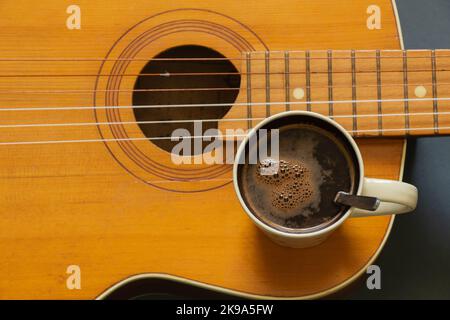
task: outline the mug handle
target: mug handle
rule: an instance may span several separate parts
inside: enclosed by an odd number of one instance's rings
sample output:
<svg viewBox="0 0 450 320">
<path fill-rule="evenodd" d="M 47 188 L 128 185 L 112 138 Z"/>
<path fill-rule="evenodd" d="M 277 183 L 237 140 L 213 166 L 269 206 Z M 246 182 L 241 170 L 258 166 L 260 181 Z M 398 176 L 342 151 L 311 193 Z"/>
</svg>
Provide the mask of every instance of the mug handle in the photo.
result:
<svg viewBox="0 0 450 320">
<path fill-rule="evenodd" d="M 404 213 L 412 211 L 416 208 L 418 196 L 418 191 L 416 187 L 410 184 L 398 181 L 381 179 L 365 178 L 363 180 L 363 185 L 361 195 L 364 196 L 374 197 L 378 198 L 381 202 L 379 206 L 375 211 L 371 211 L 355 208 L 353 210 L 351 217 L 357 217 L 374 216 L 396 214 Z"/>
</svg>

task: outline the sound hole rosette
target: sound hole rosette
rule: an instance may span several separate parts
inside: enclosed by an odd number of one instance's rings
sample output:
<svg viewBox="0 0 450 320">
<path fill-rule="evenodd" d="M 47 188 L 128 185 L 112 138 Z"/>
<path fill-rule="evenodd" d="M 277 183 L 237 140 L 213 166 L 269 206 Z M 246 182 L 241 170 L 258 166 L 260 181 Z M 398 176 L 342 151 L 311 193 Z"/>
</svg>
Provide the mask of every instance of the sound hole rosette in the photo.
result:
<svg viewBox="0 0 450 320">
<path fill-rule="evenodd" d="M 266 46 L 256 34 L 247 27 L 236 20 L 221 14 L 206 10 L 194 9 L 180 9 L 160 13 L 144 20 L 132 27 L 120 37 L 106 55 L 99 69 L 95 87 L 94 101 L 96 122 L 105 122 L 114 124 L 97 126 L 100 135 L 105 140 L 105 145 L 112 156 L 124 169 L 144 183 L 166 190 L 185 192 L 197 192 L 219 188 L 231 182 L 231 166 L 227 164 L 174 165 L 168 152 L 162 150 L 145 140 L 135 141 L 128 138 L 146 138 L 136 123 L 132 108 L 124 108 L 120 106 L 132 106 L 132 94 L 136 78 L 127 75 L 138 75 L 151 58 L 165 49 L 172 47 L 193 44 L 187 40 L 195 38 L 195 45 L 210 47 L 225 56 L 237 57 L 246 51 L 267 50 Z M 240 59 L 232 62 L 237 70 L 241 70 Z M 179 19 L 179 11 L 184 11 L 188 19 Z M 104 106 L 111 107 L 117 106 L 121 108 L 100 108 Z M 236 101 L 240 99 L 240 93 Z"/>
</svg>

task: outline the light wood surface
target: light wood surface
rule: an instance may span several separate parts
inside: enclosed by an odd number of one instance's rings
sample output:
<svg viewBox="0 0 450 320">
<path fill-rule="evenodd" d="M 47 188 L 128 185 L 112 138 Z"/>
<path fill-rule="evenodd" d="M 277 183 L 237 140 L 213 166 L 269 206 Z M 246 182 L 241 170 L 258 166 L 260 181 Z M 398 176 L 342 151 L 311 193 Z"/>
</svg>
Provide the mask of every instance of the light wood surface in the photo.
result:
<svg viewBox="0 0 450 320">
<path fill-rule="evenodd" d="M 179 167 L 173 165 L 168 154 L 146 140 L 132 143 L 79 143 L 0 146 L 0 298 L 25 298 L 92 299 L 114 284 L 132 275 L 144 273 L 163 273 L 248 294 L 278 297 L 304 297 L 332 290 L 349 281 L 371 261 L 387 235 L 392 217 L 350 219 L 322 245 L 308 249 L 291 249 L 277 246 L 264 237 L 244 214 L 229 183 L 231 174 L 227 165 Z M 83 74 L 76 77 L 0 77 L 0 108 L 107 105 L 108 77 L 85 76 L 111 72 L 115 65 L 111 60 L 102 64 L 101 59 L 118 57 L 140 34 L 166 24 L 178 30 L 143 45 L 135 60 L 126 67 L 126 73 L 139 73 L 149 57 L 175 45 L 196 44 L 211 47 L 228 57 L 241 57 L 245 48 L 257 51 L 271 50 L 364 49 L 400 49 L 400 44 L 393 7 L 389 0 L 376 0 L 382 11 L 382 29 L 368 31 L 366 9 L 374 1 L 266 1 L 132 1 L 78 1 L 82 12 L 81 30 L 67 30 L 65 23 L 67 16 L 65 2 L 44 0 L 31 10 L 29 1 L 3 1 L 0 5 L 0 58 L 11 58 L 0 62 L 0 74 Z M 403 150 L 403 139 L 358 139 L 365 163 L 367 176 L 395 179 L 400 178 Z M 1 128 L 1 141 L 115 138 L 114 130 L 107 126 L 73 127 Z M 1 124 L 87 122 L 103 121 L 109 118 L 106 110 L 86 110 L 2 112 Z M 68 290 L 66 286 L 68 265 L 79 265 L 81 269 L 81 290 Z M 144 137 L 137 124 L 129 124 L 123 130 L 129 136 Z M 122 77 L 119 89 L 133 89 L 136 77 Z M 39 59 L 43 57 L 66 58 L 70 61 L 13 61 L 17 58 Z M 117 105 L 131 105 L 131 93 L 118 94 Z M 120 110 L 121 121 L 134 120 L 131 110 Z M 57 93 L 57 90 L 85 90 L 91 93 Z M 336 108 L 336 112 L 349 113 L 352 105 Z M 236 101 L 246 102 L 246 91 L 242 89 Z M 30 94 L 19 91 L 37 89 L 51 92 Z M 191 20 L 192 26 L 172 24 L 180 20 Z M 242 73 L 245 69 L 240 62 L 233 62 Z M 394 102 L 393 107 L 403 110 L 404 104 Z M 336 90 L 334 99 L 347 95 Z M 303 86 L 293 78 L 290 86 Z M 328 96 L 327 90 L 312 99 Z M 234 106 L 227 116 L 239 111 Z"/>
</svg>

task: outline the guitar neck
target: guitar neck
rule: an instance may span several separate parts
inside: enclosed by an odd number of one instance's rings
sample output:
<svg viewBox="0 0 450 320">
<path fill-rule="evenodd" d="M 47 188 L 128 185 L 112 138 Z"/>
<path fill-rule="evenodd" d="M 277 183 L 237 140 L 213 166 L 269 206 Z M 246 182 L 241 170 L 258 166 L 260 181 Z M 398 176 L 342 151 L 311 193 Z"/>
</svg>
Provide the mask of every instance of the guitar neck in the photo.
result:
<svg viewBox="0 0 450 320">
<path fill-rule="evenodd" d="M 354 136 L 398 136 L 450 134 L 450 50 L 324 50 L 318 51 L 253 52 L 245 53 L 242 60 L 242 77 L 243 99 L 248 103 L 247 114 L 250 119 L 264 117 L 286 110 L 307 110 L 327 115 L 341 124 Z"/>
</svg>

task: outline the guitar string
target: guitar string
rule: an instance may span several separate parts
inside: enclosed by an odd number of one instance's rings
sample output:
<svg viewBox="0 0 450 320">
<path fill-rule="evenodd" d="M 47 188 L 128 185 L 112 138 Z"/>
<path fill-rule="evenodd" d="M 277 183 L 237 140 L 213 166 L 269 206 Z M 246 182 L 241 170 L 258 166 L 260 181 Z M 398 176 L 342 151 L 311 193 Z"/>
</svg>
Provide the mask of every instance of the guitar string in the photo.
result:
<svg viewBox="0 0 450 320">
<path fill-rule="evenodd" d="M 179 139 L 201 139 L 224 138 L 246 137 L 246 134 L 234 134 L 230 135 L 207 135 L 191 136 L 169 137 L 166 136 L 150 137 L 122 138 L 87 139 L 61 140 L 47 140 L 25 141 L 0 142 L 0 146 L 23 145 L 57 144 L 78 143 L 108 142 L 135 141 L 153 141 L 164 140 L 179 141 Z M 345 130 L 352 134 L 369 133 L 402 132 L 407 130 L 404 128 L 384 128 L 382 129 L 369 129 L 349 130 Z M 418 131 L 435 130 L 435 127 L 424 127 L 420 128 L 408 128 L 408 131 Z M 449 130 L 450 126 L 445 126 L 443 127 L 439 127 L 440 130 Z"/>
<path fill-rule="evenodd" d="M 204 88 L 200 87 L 194 87 L 190 88 L 161 88 L 139 89 L 40 89 L 23 90 L 11 89 L 0 89 L 0 93 L 34 94 L 80 94 L 104 93 L 109 92 L 181 92 L 186 91 L 190 92 L 201 91 L 238 91 L 242 90 L 244 91 L 248 88 L 242 87 L 209 87 Z M 343 85 L 307 86 L 299 86 L 300 88 L 321 89 L 340 89 L 363 88 L 375 88 L 382 87 L 386 88 L 393 87 L 404 87 L 431 86 L 434 84 L 427 82 L 422 83 L 411 83 L 405 84 L 397 83 L 377 85 Z M 253 87 L 248 90 L 267 90 L 267 87 Z M 270 90 L 285 90 L 285 87 L 271 87 Z M 438 87 L 446 86 L 450 86 L 450 83 L 439 83 Z"/>
<path fill-rule="evenodd" d="M 172 73 L 168 71 L 161 73 L 146 73 L 110 74 L 0 74 L 0 78 L 37 78 L 41 77 L 46 78 L 53 77 L 57 78 L 58 77 L 163 77 L 168 78 L 174 76 L 213 76 L 224 75 L 222 76 L 231 75 L 259 75 L 263 76 L 268 75 L 306 75 L 307 72 L 298 71 L 282 72 L 284 71 L 272 72 L 249 72 L 251 73 L 243 72 L 176 72 Z M 439 72 L 448 72 L 450 69 L 441 68 L 439 69 L 415 69 L 409 68 L 407 73 L 420 72 L 430 72 L 434 71 Z M 356 69 L 356 74 L 372 74 L 376 72 L 376 69 Z M 405 71 L 403 69 L 395 70 L 382 70 L 381 73 L 401 73 Z M 312 71 L 308 72 L 313 75 L 316 74 L 328 74 L 328 71 Z M 351 74 L 353 71 L 333 71 L 333 74 Z"/>
<path fill-rule="evenodd" d="M 109 58 L 87 57 L 72 57 L 68 58 L 64 57 L 4 57 L 0 58 L 0 62 L 76 62 L 99 61 L 147 61 L 151 60 L 158 61 L 206 61 L 241 60 L 245 60 L 248 58 L 241 56 L 237 57 L 217 57 L 213 58 L 209 57 L 172 58 Z M 442 53 L 450 51 L 446 49 L 424 50 L 404 50 L 389 49 L 385 50 L 380 50 L 381 53 L 425 53 L 429 53 L 430 55 L 422 56 L 412 56 L 407 58 L 418 59 L 431 59 L 431 55 L 434 50 L 437 53 L 442 52 Z M 294 50 L 292 51 L 288 51 L 291 55 L 297 53 L 304 53 L 308 52 L 312 54 L 317 53 L 321 53 L 325 54 L 330 50 Z M 270 54 L 283 53 L 287 51 L 250 51 L 250 55 L 264 55 L 268 52 Z M 327 60 L 327 57 L 313 57 L 307 58 L 305 57 L 291 56 L 289 60 L 307 60 L 305 59 Z M 364 49 L 357 49 L 355 53 L 376 53 L 377 49 L 366 50 Z M 383 55 L 381 59 L 402 59 L 402 55 L 396 56 Z M 337 50 L 331 49 L 332 52 L 339 53 L 346 53 L 350 54 L 352 50 Z M 369 56 L 357 56 L 356 59 L 375 59 L 375 57 Z M 350 60 L 352 57 L 341 57 L 337 56 L 332 59 L 339 59 Z M 251 57 L 252 60 L 266 60 L 266 57 Z M 284 60 L 284 57 L 275 57 L 271 56 L 270 60 Z M 450 55 L 438 55 L 437 58 L 443 58 L 450 57 Z"/>
<path fill-rule="evenodd" d="M 34 107 L 4 107 L 0 108 L 0 112 L 13 111 L 37 111 L 86 110 L 135 109 L 150 109 L 173 108 L 206 107 L 206 108 L 221 107 L 230 107 L 265 106 L 268 104 L 277 106 L 294 105 L 298 105 L 317 104 L 315 105 L 334 103 L 332 104 L 365 103 L 375 103 L 379 102 L 390 103 L 403 102 L 407 101 L 412 102 L 448 101 L 449 101 L 450 97 L 441 97 L 439 98 L 410 98 L 406 99 L 402 98 L 396 99 L 377 99 L 335 100 L 289 101 L 290 102 L 284 101 L 277 102 L 273 101 L 267 102 L 257 102 L 247 103 L 243 102 L 239 103 L 216 103 L 194 104 L 176 104 L 154 105 L 132 105 L 124 106 L 126 105 L 112 106 L 70 106 Z"/>
<path fill-rule="evenodd" d="M 243 118 L 222 118 L 190 119 L 164 120 L 133 121 L 102 122 L 84 122 L 62 123 L 40 123 L 18 124 L 0 124 L 0 128 L 25 128 L 42 127 L 87 126 L 117 125 L 144 124 L 162 124 L 185 123 L 194 123 L 199 122 L 201 123 L 206 122 L 230 122 L 253 121 L 260 121 L 266 119 L 265 117 L 247 117 Z M 356 118 L 389 117 L 396 117 L 408 115 L 412 117 L 417 116 L 446 115 L 450 115 L 450 111 L 446 112 L 419 112 L 399 113 L 369 114 L 359 114 L 337 115 L 329 116 L 329 118 L 334 119 Z"/>
</svg>

